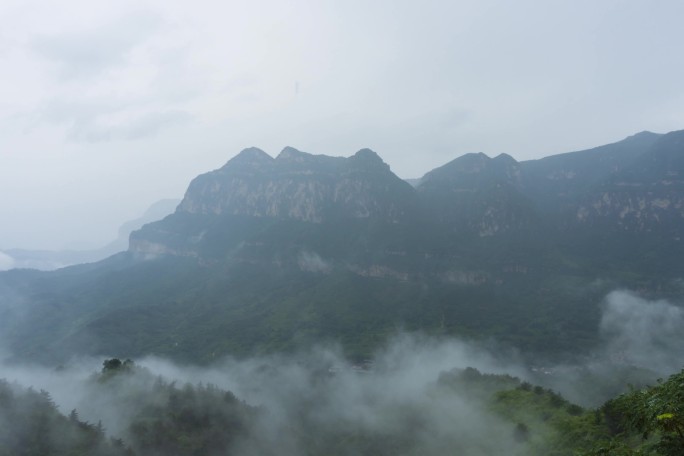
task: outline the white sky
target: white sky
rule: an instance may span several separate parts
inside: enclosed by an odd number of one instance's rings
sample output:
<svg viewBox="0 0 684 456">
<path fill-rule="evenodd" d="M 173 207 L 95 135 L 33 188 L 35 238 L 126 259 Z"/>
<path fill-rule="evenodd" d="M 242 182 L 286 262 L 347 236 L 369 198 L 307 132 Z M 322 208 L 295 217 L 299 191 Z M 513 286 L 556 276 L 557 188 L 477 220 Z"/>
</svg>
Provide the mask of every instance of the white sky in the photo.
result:
<svg viewBox="0 0 684 456">
<path fill-rule="evenodd" d="M 376 150 L 400 177 L 416 177 L 467 152 L 508 153 L 520 161 L 610 143 L 642 130 L 665 132 L 684 128 L 684 1 L 540 0 L 405 1 L 401 0 L 187 1 L 169 0 L 61 1 L 1 0 L 0 13 L 0 249 L 97 246 L 115 238 L 118 225 L 141 214 L 152 203 L 162 198 L 181 197 L 193 176 L 219 167 L 246 146 L 258 146 L 274 156 L 287 144 L 308 152 L 347 156 L 366 146 Z"/>
</svg>

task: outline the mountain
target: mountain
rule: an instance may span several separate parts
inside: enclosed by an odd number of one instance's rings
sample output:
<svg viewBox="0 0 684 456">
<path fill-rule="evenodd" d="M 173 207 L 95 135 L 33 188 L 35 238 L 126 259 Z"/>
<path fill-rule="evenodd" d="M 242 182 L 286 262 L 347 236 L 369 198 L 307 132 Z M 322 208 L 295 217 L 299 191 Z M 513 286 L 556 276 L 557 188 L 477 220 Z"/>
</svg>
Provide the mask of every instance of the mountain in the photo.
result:
<svg viewBox="0 0 684 456">
<path fill-rule="evenodd" d="M 521 192 L 521 165 L 510 156 L 502 154 L 492 159 L 482 153 L 465 155 L 449 163 L 426 174 L 417 188 L 425 206 L 430 208 L 432 217 L 448 225 L 454 230 L 468 232 L 480 237 L 488 237 L 505 232 L 534 229 L 537 223 L 532 204 Z"/>
<path fill-rule="evenodd" d="M 225 214 L 285 218 L 317 223 L 337 217 L 354 218 L 383 217 L 394 221 L 403 216 L 403 200 L 410 192 L 410 187 L 391 172 L 388 166 L 374 152 L 367 149 L 361 150 L 348 159 L 307 154 L 287 146 L 274 160 L 258 148 L 246 149 L 220 169 L 203 175 L 193 180 L 180 206 L 181 211 L 193 214 Z"/>
<path fill-rule="evenodd" d="M 684 252 L 680 240 L 684 234 L 681 174 L 684 170 L 684 132 L 676 131 L 664 135 L 642 132 L 621 142 L 582 152 L 551 157 L 530 163 L 526 171 L 530 183 L 524 191 L 529 197 L 535 199 L 540 208 L 546 209 L 548 219 L 555 219 L 558 243 L 564 245 L 567 255 L 588 270 L 622 269 L 629 274 L 643 275 L 647 270 L 651 275 L 682 276 L 682 265 L 678 258 Z"/>
<path fill-rule="evenodd" d="M 274 159 L 255 147 L 244 150 L 220 169 L 199 176 L 192 181 L 175 214 L 161 222 L 149 225 L 130 236 L 130 251 L 144 256 L 163 254 L 171 254 L 218 259 L 238 247 L 242 250 L 270 242 L 266 239 L 244 244 L 245 238 L 258 235 L 258 231 L 279 223 L 292 227 L 313 225 L 303 231 L 317 231 L 327 241 L 334 241 L 318 226 L 377 223 L 386 224 L 404 224 L 409 216 L 414 196 L 411 186 L 393 174 L 385 163 L 372 151 L 365 149 L 348 158 L 331 157 L 309 154 L 287 147 Z M 326 250 L 331 246 L 322 240 L 317 247 Z"/>
<path fill-rule="evenodd" d="M 0 333 L 11 354 L 44 360 L 61 359 L 75 353 L 132 356 L 153 353 L 196 362 L 227 354 L 242 355 L 292 350 L 318 342 L 339 342 L 351 358 L 363 358 L 396 331 L 404 330 L 488 340 L 492 338 L 538 356 L 557 356 L 587 351 L 597 343 L 601 300 L 611 290 L 625 286 L 655 298 L 679 298 L 684 270 L 680 240 L 684 223 L 682 174 L 684 170 L 684 132 L 657 134 L 644 132 L 613 144 L 522 163 L 505 154 L 492 158 L 480 153 L 465 154 L 409 184 L 397 177 L 376 153 L 365 148 L 348 158 L 314 155 L 287 147 L 275 158 L 256 148 L 245 149 L 219 169 L 195 177 L 174 213 L 131 233 L 129 250 L 100 262 L 51 272 L 11 271 L 0 274 Z"/>
<path fill-rule="evenodd" d="M 598 184 L 594 193 L 583 198 L 577 211 L 577 217 L 582 225 L 607 224 L 611 230 L 637 233 L 652 232 L 664 236 L 669 236 L 671 241 L 677 241 L 682 231 L 681 220 L 684 215 L 684 138 L 684 132 L 675 132 L 662 137 L 645 153 L 641 154 L 632 161 L 627 163 Z"/>
<path fill-rule="evenodd" d="M 566 153 L 522 163 L 522 180 L 524 184 L 523 191 L 545 211 L 550 212 L 561 210 L 569 206 L 573 207 L 577 205 L 579 199 L 588 191 L 592 191 L 595 187 L 623 169 L 654 146 L 663 135 L 647 132 L 642 132 L 615 143 L 606 145 L 583 151 Z"/>
</svg>

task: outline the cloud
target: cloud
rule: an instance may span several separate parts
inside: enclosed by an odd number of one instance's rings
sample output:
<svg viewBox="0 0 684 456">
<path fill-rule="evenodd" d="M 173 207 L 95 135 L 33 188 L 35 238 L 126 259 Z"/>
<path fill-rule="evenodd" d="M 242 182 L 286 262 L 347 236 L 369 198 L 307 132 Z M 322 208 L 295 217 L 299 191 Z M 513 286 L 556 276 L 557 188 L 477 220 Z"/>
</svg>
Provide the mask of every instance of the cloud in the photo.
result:
<svg viewBox="0 0 684 456">
<path fill-rule="evenodd" d="M 49 392 L 64 414 L 76 408 L 81 419 L 94 423 L 101 420 L 109 434 L 124 438 L 138 411 L 161 398 L 152 392 L 158 376 L 168 382 L 210 384 L 234 393 L 240 400 L 259 409 L 248 435 L 258 436 L 258 448 L 267 448 L 275 454 L 302 454 L 313 431 L 323 440 L 353 435 L 401 439 L 407 454 L 510 454 L 513 423 L 507 422 L 492 414 L 487 402 L 461 387 L 441 388 L 438 381 L 441 373 L 471 367 L 486 373 L 509 374 L 549 387 L 583 401 L 585 405 L 595 406 L 622 390 L 624 377 L 615 378 L 622 364 L 609 362 L 617 352 L 641 366 L 676 368 L 683 339 L 684 311 L 666 301 L 648 301 L 626 291 L 614 291 L 605 298 L 600 329 L 606 348 L 600 361 L 574 366 L 548 367 L 552 374 L 533 374 L 513 351 L 449 338 L 437 338 L 414 334 L 401 334 L 391 340 L 362 366 L 352 364 L 337 346 L 316 346 L 298 353 L 269 355 L 245 359 L 225 358 L 210 366 L 185 366 L 157 357 L 146 357 L 135 362 L 146 369 L 115 384 L 95 382 L 90 374 L 99 370 L 101 359 L 88 358 L 75 360 L 59 371 L 37 366 L 2 366 L 2 377 Z M 324 261 L 315 253 L 301 256 L 314 265 Z M 244 441 L 245 449 L 235 454 L 266 454 L 246 450 L 257 442 Z"/>
<path fill-rule="evenodd" d="M 95 27 L 35 36 L 29 40 L 31 51 L 57 70 L 57 79 L 49 78 L 50 90 L 46 92 L 42 102 L 36 106 L 29 129 L 35 129 L 45 122 L 64 128 L 64 139 L 76 143 L 105 143 L 118 140 L 133 141 L 154 136 L 166 129 L 188 123 L 195 117 L 191 103 L 203 91 L 202 82 L 204 76 L 197 75 L 189 62 L 191 55 L 184 45 L 173 39 L 173 27 L 166 24 L 159 13 L 150 11 L 133 11 Z"/>
<path fill-rule="evenodd" d="M 604 310 L 600 325 L 600 332 L 607 344 L 607 349 L 613 356 L 638 366 L 659 371 L 673 371 L 679 369 L 684 361 L 684 353 L 681 348 L 684 344 L 684 310 L 665 301 L 648 301 L 626 291 L 614 291 L 607 296 L 604 303 Z"/>
<path fill-rule="evenodd" d="M 109 434 L 128 440 L 127 433 L 137 414 L 146 407 L 164 403 L 154 385 L 159 383 L 158 376 L 183 388 L 184 383 L 211 384 L 234 393 L 240 400 L 251 406 L 257 406 L 259 411 L 245 436 L 247 440 L 235 454 L 303 454 L 306 448 L 321 444 L 326 448 L 351 436 L 374 439 L 400 439 L 406 454 L 439 455 L 448 452 L 463 454 L 510 454 L 514 423 L 506 422 L 490 412 L 486 403 L 457 388 L 440 388 L 437 383 L 440 373 L 470 366 L 486 371 L 498 363 L 493 355 L 459 341 L 441 341 L 420 337 L 405 335 L 393 340 L 375 356 L 372 368 L 364 370 L 349 363 L 337 347 L 315 347 L 297 354 L 265 356 L 242 360 L 229 358 L 209 367 L 182 366 L 159 358 L 146 358 L 135 362 L 143 368 L 133 375 L 123 375 L 105 383 L 95 381 L 89 373 L 98 371 L 101 361 L 83 358 L 57 370 L 33 366 L 3 366 L 3 376 L 24 386 L 48 391 L 63 413 L 76 409 L 80 419 L 94 423 L 101 421 Z M 354 448 L 353 439 L 348 446 Z M 493 433 L 498 439 L 489 438 Z"/>
<path fill-rule="evenodd" d="M 321 273 L 328 274 L 332 269 L 332 265 L 319 256 L 316 252 L 301 252 L 298 257 L 298 264 L 301 270 L 309 272 Z"/>
<path fill-rule="evenodd" d="M 170 110 L 166 111 L 159 111 L 146 113 L 142 115 L 125 120 L 124 122 L 113 125 L 106 125 L 99 123 L 94 119 L 74 125 L 70 131 L 71 138 L 77 140 L 84 140 L 90 142 L 95 142 L 117 140 L 136 140 L 155 135 L 162 130 L 190 122 L 194 118 L 191 114 L 185 111 L 179 110 Z"/>
<path fill-rule="evenodd" d="M 5 271 L 11 269 L 15 266 L 15 260 L 10 256 L 1 251 L 0 252 L 0 271 Z"/>
<path fill-rule="evenodd" d="M 84 142 L 93 143 L 120 140 L 136 140 L 156 135 L 163 130 L 191 122 L 194 117 L 189 112 L 179 109 L 162 109 L 152 106 L 156 103 L 137 100 L 118 101 L 104 99 L 97 101 L 72 101 L 54 100 L 43 108 L 41 117 L 54 124 L 67 124 L 67 137 L 74 142 Z"/>
<path fill-rule="evenodd" d="M 49 35 L 41 35 L 34 37 L 31 43 L 31 47 L 34 52 L 58 66 L 60 76 L 64 79 L 76 79 L 88 78 L 96 76 L 106 69 L 125 63 L 127 54 L 136 46 L 143 42 L 157 30 L 162 22 L 159 15 L 145 11 L 130 13 L 106 24 L 92 28 Z"/>
</svg>

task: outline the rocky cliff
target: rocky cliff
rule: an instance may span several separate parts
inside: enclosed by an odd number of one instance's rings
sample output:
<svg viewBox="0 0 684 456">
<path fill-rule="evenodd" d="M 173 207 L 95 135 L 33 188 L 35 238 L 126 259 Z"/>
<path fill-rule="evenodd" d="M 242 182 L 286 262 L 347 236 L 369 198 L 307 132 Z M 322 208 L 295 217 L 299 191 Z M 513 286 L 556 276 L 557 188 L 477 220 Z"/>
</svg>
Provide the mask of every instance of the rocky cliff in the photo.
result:
<svg viewBox="0 0 684 456">
<path fill-rule="evenodd" d="M 195 214 L 224 214 L 284 218 L 316 223 L 338 217 L 364 218 L 379 217 L 397 221 L 405 215 L 405 198 L 411 194 L 411 187 L 392 173 L 389 168 L 376 153 L 368 149 L 361 150 L 349 158 L 332 157 L 305 153 L 287 146 L 275 159 L 256 148 L 245 149 L 220 169 L 200 176 L 193 180 L 179 208 L 180 211 Z"/>
<path fill-rule="evenodd" d="M 572 256 L 576 248 L 593 249 L 613 232 L 666 236 L 673 242 L 678 242 L 684 222 L 684 131 L 661 135 L 643 132 L 613 144 L 522 163 L 503 153 L 492 159 L 482 153 L 466 154 L 424 175 L 414 187 L 396 176 L 376 153 L 366 148 L 347 158 L 308 154 L 287 146 L 275 159 L 258 148 L 245 149 L 219 169 L 196 177 L 191 183 L 175 214 L 163 221 L 148 225 L 131 236 L 130 251 L 146 255 L 166 254 L 196 257 L 239 252 L 242 258 L 259 256 L 254 251 L 276 249 L 275 244 L 299 246 L 288 255 L 295 256 L 313 249 L 328 249 L 327 244 L 346 245 L 329 254 L 373 258 L 381 263 L 355 264 L 356 270 L 381 269 L 400 257 L 405 258 L 403 275 L 415 266 L 414 258 L 434 256 L 454 258 L 467 253 L 469 259 L 485 256 L 496 262 L 493 245 L 510 249 L 548 251 L 564 244 Z M 318 229 L 295 227 L 292 223 L 310 224 Z M 305 240 L 300 233 L 317 232 Z M 291 234 L 275 234 L 280 228 Z"/>
<path fill-rule="evenodd" d="M 642 154 L 627 162 L 617 171 L 598 185 L 579 202 L 576 212 L 577 223 L 584 226 L 603 227 L 608 230 L 636 233 L 650 233 L 667 236 L 672 240 L 678 242 L 684 232 L 684 132 L 680 131 L 664 135 Z"/>
</svg>

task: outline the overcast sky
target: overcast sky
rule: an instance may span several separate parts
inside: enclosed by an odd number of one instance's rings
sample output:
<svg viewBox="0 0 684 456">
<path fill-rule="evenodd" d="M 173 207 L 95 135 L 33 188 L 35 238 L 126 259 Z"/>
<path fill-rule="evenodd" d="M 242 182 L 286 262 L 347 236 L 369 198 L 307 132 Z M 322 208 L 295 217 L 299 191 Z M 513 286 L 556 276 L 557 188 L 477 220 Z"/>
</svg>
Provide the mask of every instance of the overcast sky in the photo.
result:
<svg viewBox="0 0 684 456">
<path fill-rule="evenodd" d="M 684 1 L 563 0 L 391 1 L 382 0 L 220 1 L 135 0 L 99 1 L 2 0 L 0 8 L 0 249 L 97 246 L 114 239 L 119 225 L 140 215 L 151 203 L 163 198 L 180 198 L 193 176 L 219 167 L 246 146 L 258 146 L 274 156 L 286 145 L 310 152 L 347 156 L 366 146 L 376 150 L 400 177 L 416 177 L 467 152 L 508 153 L 520 161 L 612 142 L 642 130 L 665 132 L 684 128 Z"/>
</svg>

